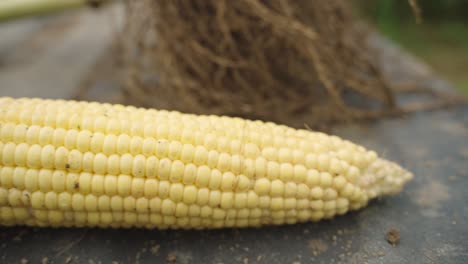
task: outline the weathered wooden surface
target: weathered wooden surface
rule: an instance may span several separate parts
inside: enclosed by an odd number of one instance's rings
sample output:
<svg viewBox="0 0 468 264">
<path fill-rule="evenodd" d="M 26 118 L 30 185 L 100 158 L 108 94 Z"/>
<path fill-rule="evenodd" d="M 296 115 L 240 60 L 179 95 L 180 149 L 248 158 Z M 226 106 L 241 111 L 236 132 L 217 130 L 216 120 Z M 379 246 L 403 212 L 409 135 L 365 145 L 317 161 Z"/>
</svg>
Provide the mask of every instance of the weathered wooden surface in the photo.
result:
<svg viewBox="0 0 468 264">
<path fill-rule="evenodd" d="M 332 132 L 377 150 L 385 156 L 402 164 L 415 173 L 415 178 L 400 195 L 371 202 L 368 208 L 342 216 L 330 221 L 259 229 L 232 229 L 205 231 L 188 231 L 69 229 L 0 228 L 0 263 L 19 263 L 23 259 L 29 263 L 110 263 L 164 263 L 168 257 L 175 256 L 177 263 L 468 263 L 467 227 L 468 213 L 468 107 L 459 107 L 441 111 L 415 113 L 406 117 L 358 125 L 337 127 Z M 120 22 L 119 7 L 95 12 L 77 12 L 46 19 L 21 21 L 13 24 L 0 24 L 0 96 L 35 96 L 51 98 L 78 98 L 102 101 L 118 101 L 119 86 L 110 60 L 101 60 L 101 56 L 110 48 L 116 26 Z M 446 89 L 449 85 L 437 78 L 423 65 L 405 56 L 386 43 L 380 43 L 385 51 L 383 59 L 394 77 L 401 83 L 422 83 L 437 88 Z M 385 233 L 392 228 L 399 229 L 401 237 L 401 243 L 393 248 L 385 239 Z M 92 78 L 88 78 L 93 71 L 100 73 Z M 417 96 L 403 99 L 423 100 Z"/>
</svg>

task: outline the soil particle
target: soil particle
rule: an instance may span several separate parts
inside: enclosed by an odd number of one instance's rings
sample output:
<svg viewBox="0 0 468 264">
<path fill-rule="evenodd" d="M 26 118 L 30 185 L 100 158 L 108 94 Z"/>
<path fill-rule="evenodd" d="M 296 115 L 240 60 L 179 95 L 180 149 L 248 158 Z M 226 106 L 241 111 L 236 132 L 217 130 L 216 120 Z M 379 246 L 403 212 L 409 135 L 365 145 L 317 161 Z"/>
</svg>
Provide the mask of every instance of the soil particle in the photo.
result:
<svg viewBox="0 0 468 264">
<path fill-rule="evenodd" d="M 175 263 L 177 258 L 176 254 L 174 253 L 169 253 L 166 258 L 167 263 Z"/>
<path fill-rule="evenodd" d="M 308 245 L 309 248 L 312 253 L 312 255 L 317 256 L 327 251 L 328 249 L 328 245 L 321 239 L 311 239 L 313 240 L 309 240 Z"/>
<path fill-rule="evenodd" d="M 386 238 L 387 242 L 393 246 L 396 246 L 400 241 L 400 233 L 398 229 L 392 228 L 387 231 Z"/>
</svg>

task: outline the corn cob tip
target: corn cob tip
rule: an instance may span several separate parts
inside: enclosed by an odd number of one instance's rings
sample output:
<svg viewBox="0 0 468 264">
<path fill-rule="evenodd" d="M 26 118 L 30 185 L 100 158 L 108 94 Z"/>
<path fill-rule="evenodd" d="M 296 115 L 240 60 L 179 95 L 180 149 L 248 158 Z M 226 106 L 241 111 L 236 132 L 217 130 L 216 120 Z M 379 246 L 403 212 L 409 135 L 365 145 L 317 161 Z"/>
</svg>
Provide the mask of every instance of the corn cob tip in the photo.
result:
<svg viewBox="0 0 468 264">
<path fill-rule="evenodd" d="M 365 171 L 360 178 L 359 184 L 367 193 L 369 199 L 389 195 L 393 195 L 399 193 L 402 189 L 405 184 L 413 178 L 413 174 L 392 161 L 386 160 L 382 158 L 378 158 L 372 163 L 368 167 Z"/>
</svg>

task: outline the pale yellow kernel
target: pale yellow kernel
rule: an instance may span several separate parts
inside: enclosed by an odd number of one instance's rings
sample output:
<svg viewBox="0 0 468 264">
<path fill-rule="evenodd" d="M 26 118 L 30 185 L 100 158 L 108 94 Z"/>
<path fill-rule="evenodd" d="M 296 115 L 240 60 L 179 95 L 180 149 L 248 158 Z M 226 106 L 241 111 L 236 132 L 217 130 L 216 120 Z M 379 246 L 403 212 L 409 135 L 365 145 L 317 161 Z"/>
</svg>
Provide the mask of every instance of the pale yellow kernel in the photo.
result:
<svg viewBox="0 0 468 264">
<path fill-rule="evenodd" d="M 24 189 L 25 185 L 25 177 L 27 170 L 26 168 L 22 167 L 16 167 L 13 172 L 12 179 L 12 183 L 15 188 L 22 189 Z M 0 168 L 0 172 L 1 174 L 1 170 Z M 1 182 L 0 185 L 1 187 Z"/>
<path fill-rule="evenodd" d="M 266 176 L 267 168 L 267 163 L 266 159 L 262 157 L 258 157 L 255 161 L 255 169 L 254 176 L 256 179 L 261 178 Z"/>
<path fill-rule="evenodd" d="M 136 209 L 136 199 L 134 197 L 130 196 L 129 197 L 125 197 L 123 200 L 123 207 L 125 211 L 135 211 Z"/>
<path fill-rule="evenodd" d="M 64 143 L 64 145 L 67 149 L 72 150 L 70 149 L 75 149 L 77 145 L 77 141 L 79 133 L 80 132 L 74 129 L 70 129 L 72 130 L 68 130 L 65 136 Z M 48 132 L 46 132 L 44 128 L 42 128 L 39 137 L 39 144 L 43 145 L 48 144 L 49 144 L 50 140 L 49 137 Z M 51 135 L 54 132 L 50 131 Z"/>
<path fill-rule="evenodd" d="M 284 209 L 295 209 L 297 205 L 297 200 L 294 198 L 286 198 L 284 201 Z"/>
<path fill-rule="evenodd" d="M 165 198 L 169 196 L 170 188 L 171 185 L 170 182 L 166 181 L 160 181 L 159 184 L 158 189 L 159 197 L 161 198 Z"/>
<path fill-rule="evenodd" d="M 219 137 L 217 141 L 217 149 L 221 152 L 229 152 L 230 150 L 230 142 L 228 138 L 221 136 L 223 137 Z"/>
<path fill-rule="evenodd" d="M 145 176 L 145 172 L 146 160 L 145 156 L 139 154 L 134 157 L 132 167 L 132 175 L 136 177 L 143 177 Z"/>
<path fill-rule="evenodd" d="M 188 216 L 195 217 L 199 216 L 201 211 L 201 210 L 200 206 L 199 206 L 195 204 L 191 204 L 188 209 Z"/>
<path fill-rule="evenodd" d="M 276 197 L 271 199 L 270 208 L 273 210 L 280 210 L 284 209 L 284 199 L 280 197 Z"/>
<path fill-rule="evenodd" d="M 178 159 L 180 159 L 181 155 L 182 148 L 182 144 L 180 142 L 176 141 L 172 141 L 171 143 L 170 141 L 169 148 L 168 157 L 173 160 Z"/>
<path fill-rule="evenodd" d="M 155 197 L 158 193 L 158 181 L 155 179 L 146 179 L 143 184 L 143 195 L 150 198 Z M 133 185 L 132 187 L 132 194 L 133 192 Z M 134 181 L 136 180 L 135 178 Z M 141 180 L 143 180 L 142 178 Z"/>
<path fill-rule="evenodd" d="M 117 188 L 118 184 L 117 177 L 112 175 L 106 175 L 104 178 L 104 182 L 103 186 L 104 190 L 104 193 L 111 196 L 117 194 Z"/>
<path fill-rule="evenodd" d="M 0 207 L 6 206 L 8 203 L 8 193 L 7 189 L 1 188 L 0 189 Z"/>
<path fill-rule="evenodd" d="M 296 202 L 296 208 L 298 209 L 302 209 L 309 208 L 309 199 L 298 199 Z"/>
<path fill-rule="evenodd" d="M 254 189 L 256 193 L 260 196 L 265 195 L 270 192 L 271 184 L 271 183 L 268 179 L 264 178 L 262 178 L 255 181 Z"/>
<path fill-rule="evenodd" d="M 106 155 L 116 154 L 117 141 L 118 139 L 116 135 L 115 135 L 110 134 L 105 136 L 102 148 L 102 152 Z"/>
<path fill-rule="evenodd" d="M 116 144 L 117 144 L 116 147 L 117 153 L 122 155 L 123 154 L 127 154 L 129 151 L 130 143 L 131 139 L 129 135 L 125 134 L 122 134 L 118 136 Z"/>
<path fill-rule="evenodd" d="M 194 163 L 197 165 L 203 165 L 207 163 L 208 157 L 208 152 L 205 147 L 199 146 L 198 145 L 195 149 L 194 158 Z"/>
<path fill-rule="evenodd" d="M 68 161 L 65 167 L 67 170 L 75 172 L 78 172 L 82 170 L 82 165 L 83 157 L 82 153 L 76 150 L 71 150 L 69 153 L 68 157 Z M 97 160 L 93 161 L 96 162 L 96 161 Z"/>
<path fill-rule="evenodd" d="M 325 201 L 323 206 L 323 210 L 327 211 L 328 210 L 332 210 L 336 209 L 336 200 L 331 200 L 329 201 Z"/>
<path fill-rule="evenodd" d="M 38 209 L 42 209 L 45 208 L 45 196 L 43 192 L 37 191 L 31 194 L 31 204 L 32 208 Z"/>
<path fill-rule="evenodd" d="M 155 226 L 161 226 L 163 222 L 163 219 L 161 215 L 157 214 L 151 214 L 150 217 L 150 223 Z"/>
<path fill-rule="evenodd" d="M 155 197 L 151 199 L 150 199 L 149 203 L 149 207 L 151 212 L 159 212 L 161 211 L 162 201 L 159 197 Z"/>
<path fill-rule="evenodd" d="M 158 173 L 159 179 L 166 180 L 168 180 L 170 177 L 172 165 L 172 161 L 171 160 L 167 158 L 164 158 L 159 161 Z"/>
<path fill-rule="evenodd" d="M 333 182 L 333 187 L 338 190 L 341 190 L 346 184 L 347 183 L 346 178 L 340 175 L 341 176 L 334 177 Z"/>
<path fill-rule="evenodd" d="M 74 220 L 77 226 L 84 226 L 87 220 L 87 213 L 85 212 L 74 212 Z"/>
<path fill-rule="evenodd" d="M 109 196 L 105 195 L 102 195 L 98 197 L 97 203 L 97 207 L 99 211 L 103 212 L 111 210 L 111 199 Z"/>
<path fill-rule="evenodd" d="M 218 207 L 220 205 L 221 201 L 221 192 L 217 190 L 211 190 L 209 194 L 209 199 L 208 204 L 212 207 Z"/>
<path fill-rule="evenodd" d="M 90 152 L 86 152 L 85 154 L 84 152 L 83 159 L 81 165 L 82 166 L 82 170 L 86 172 L 93 172 L 94 164 L 94 154 Z"/>
<path fill-rule="evenodd" d="M 59 225 L 63 222 L 64 217 L 63 212 L 59 211 L 49 211 L 48 216 L 49 222 L 52 226 Z"/>
<path fill-rule="evenodd" d="M 38 176 L 38 186 L 41 191 L 46 192 L 51 190 L 52 184 L 52 171 L 50 170 L 40 170 Z"/>
<path fill-rule="evenodd" d="M 79 180 L 79 184 L 78 186 L 81 193 L 86 193 L 86 194 L 91 192 L 91 188 L 92 174 L 88 173 L 81 173 L 78 180 Z M 75 187 L 75 189 L 78 189 L 76 186 Z"/>
<path fill-rule="evenodd" d="M 197 199 L 197 195 L 198 191 L 196 187 L 194 186 L 187 186 L 184 188 L 183 186 L 183 191 L 181 191 L 182 199 L 184 203 L 189 204 L 195 203 Z M 180 201 L 179 194 L 174 194 L 178 200 L 176 201 Z M 172 197 L 171 195 L 171 200 L 172 198 L 175 202 L 176 200 Z M 179 191 L 174 189 L 174 192 Z M 172 192 L 172 187 L 171 190 Z"/>
<path fill-rule="evenodd" d="M 233 173 L 229 172 L 226 172 L 222 175 L 221 190 L 226 191 L 233 190 L 236 188 L 237 184 L 237 178 Z"/>
<path fill-rule="evenodd" d="M 196 183 L 198 187 L 207 187 L 209 184 L 210 177 L 211 175 L 211 171 L 209 167 L 203 165 L 198 168 L 197 173 L 196 179 Z M 224 175 L 223 176 L 224 178 Z"/>
<path fill-rule="evenodd" d="M 174 183 L 176 184 L 171 184 L 169 194 L 170 199 L 175 202 L 178 202 L 182 200 L 184 192 L 184 186 L 180 183 Z"/>
<path fill-rule="evenodd" d="M 111 134 L 116 134 L 120 133 L 121 129 L 121 125 L 119 120 L 113 119 L 109 119 L 106 126 L 106 133 Z"/>
<path fill-rule="evenodd" d="M 254 159 L 258 157 L 260 153 L 260 150 L 257 145 L 250 143 L 246 143 L 244 147 L 243 153 L 246 158 L 249 158 Z"/>
<path fill-rule="evenodd" d="M 94 118 L 91 116 L 83 116 L 81 122 L 81 129 L 86 130 L 93 131 L 94 129 Z"/>
<path fill-rule="evenodd" d="M 189 208 L 186 204 L 182 203 L 177 203 L 175 211 L 175 216 L 178 217 L 184 217 L 188 215 Z M 182 224 L 182 226 L 185 226 L 185 224 Z"/>
<path fill-rule="evenodd" d="M 88 211 L 97 211 L 98 205 L 98 199 L 95 195 L 91 194 L 89 194 L 85 196 L 85 209 Z"/>
<path fill-rule="evenodd" d="M 213 150 L 212 150 L 208 152 L 207 166 L 208 165 L 210 167 L 217 167 L 218 163 L 219 155 L 217 151 Z"/>
<path fill-rule="evenodd" d="M 76 211 L 81 211 L 85 209 L 85 198 L 82 194 L 78 193 L 76 193 L 72 195 L 72 209 Z"/>
<path fill-rule="evenodd" d="M 215 149 L 217 146 L 217 139 L 216 135 L 212 133 L 205 134 L 204 145 L 207 149 Z"/>
<path fill-rule="evenodd" d="M 345 208 L 347 209 L 349 205 L 349 203 L 348 199 L 344 198 L 338 198 L 336 202 L 336 208 L 339 209 L 345 209 Z"/>
<path fill-rule="evenodd" d="M 210 193 L 209 189 L 205 188 L 200 188 L 202 189 L 198 189 L 197 198 L 196 203 L 199 205 L 204 205 L 208 203 L 210 198 Z"/>
<path fill-rule="evenodd" d="M 54 131 L 52 143 L 55 146 L 63 146 L 66 134 L 66 130 L 61 128 L 57 128 L 59 129 L 55 129 Z"/>
<path fill-rule="evenodd" d="M 160 158 L 166 158 L 168 157 L 169 149 L 170 142 L 164 139 L 161 139 L 157 140 L 155 148 L 156 155 Z"/>
<path fill-rule="evenodd" d="M 23 206 L 22 197 L 22 193 L 20 190 L 16 189 L 10 189 L 8 195 L 8 202 L 11 207 L 21 207 Z"/>
<path fill-rule="evenodd" d="M 180 182 L 183 180 L 185 167 L 183 163 L 179 160 L 177 160 L 172 163 L 170 171 L 170 177 L 169 177 L 171 182 Z"/>
<path fill-rule="evenodd" d="M 19 143 L 26 142 L 26 133 L 28 129 L 28 127 L 24 124 L 17 124 L 19 125 L 15 126 L 13 134 L 13 141 L 18 144 Z"/>
<path fill-rule="evenodd" d="M 110 174 L 116 175 L 119 174 L 120 170 L 120 158 L 118 155 L 114 154 L 107 157 L 107 173 Z"/>
<path fill-rule="evenodd" d="M 195 148 L 193 145 L 189 144 L 185 144 L 182 146 L 181 155 L 181 161 L 185 162 L 186 163 L 192 162 L 194 160 L 195 152 Z"/>
<path fill-rule="evenodd" d="M 293 180 L 298 183 L 301 183 L 306 182 L 307 176 L 308 176 L 308 172 L 305 166 L 300 164 L 296 165 L 295 164 L 294 169 Z"/>
<path fill-rule="evenodd" d="M 346 174 L 346 177 L 349 182 L 354 183 L 355 183 L 360 173 L 358 168 L 354 166 L 350 166 Z"/>
<path fill-rule="evenodd" d="M 321 200 L 312 200 L 310 203 L 310 208 L 313 210 L 319 211 L 323 209 L 324 205 L 324 202 Z"/>
<path fill-rule="evenodd" d="M 306 155 L 305 161 L 307 168 L 311 169 L 315 169 L 319 166 L 317 166 L 318 162 L 317 159 L 317 155 L 311 153 Z"/>
<path fill-rule="evenodd" d="M 31 145 L 27 153 L 27 166 L 30 168 L 40 168 L 41 166 L 41 152 L 42 150 L 40 146 L 38 145 Z"/>
<path fill-rule="evenodd" d="M 161 213 L 164 215 L 169 215 L 171 216 L 175 214 L 176 205 L 175 204 L 172 200 L 168 199 L 164 199 L 162 202 L 161 207 Z"/>
<path fill-rule="evenodd" d="M 346 183 L 345 187 L 344 188 L 340 190 L 340 196 L 346 197 L 348 198 L 352 197 L 353 193 L 355 189 L 355 187 L 350 183 Z"/>
<path fill-rule="evenodd" d="M 292 153 L 293 157 L 293 162 L 296 164 L 305 164 L 305 155 L 303 151 L 299 149 L 294 149 Z"/>
<path fill-rule="evenodd" d="M 41 163 L 43 168 L 51 169 L 54 168 L 54 162 L 55 152 L 55 148 L 51 145 L 47 145 L 42 148 L 41 155 Z"/>
<path fill-rule="evenodd" d="M 71 192 L 78 191 L 79 189 L 79 175 L 76 173 L 67 173 L 66 176 L 66 180 L 65 185 L 66 191 Z"/>
<path fill-rule="evenodd" d="M 131 189 L 131 195 L 135 197 L 139 197 L 143 196 L 144 192 L 145 184 L 145 179 L 141 178 L 132 178 Z"/>
<path fill-rule="evenodd" d="M 253 191 L 249 191 L 247 194 L 247 207 L 252 208 L 256 208 L 258 206 L 259 200 L 259 196 Z"/>
<path fill-rule="evenodd" d="M 275 211 L 271 212 L 271 216 L 273 219 L 272 223 L 275 224 L 283 224 L 286 213 L 284 210 L 277 210 L 279 211 Z"/>
<path fill-rule="evenodd" d="M 133 156 L 129 154 L 125 154 L 120 157 L 120 172 L 123 174 L 128 174 L 128 175 L 132 173 L 133 157 Z"/>
<path fill-rule="evenodd" d="M 97 153 L 94 158 L 93 171 L 98 174 L 106 174 L 107 172 L 107 156 L 101 153 Z"/>
<path fill-rule="evenodd" d="M 234 193 L 230 192 L 222 192 L 221 195 L 221 200 L 220 202 L 221 208 L 228 209 L 228 208 L 232 208 L 234 203 Z"/>
<path fill-rule="evenodd" d="M 308 186 L 305 184 L 300 183 L 299 185 L 298 183 L 297 194 L 297 198 L 300 199 L 304 199 L 309 197 L 310 190 Z"/>
<path fill-rule="evenodd" d="M 310 198 L 315 199 L 320 199 L 324 196 L 324 192 L 322 188 L 318 186 L 316 186 L 312 188 L 310 192 Z"/>
<path fill-rule="evenodd" d="M 100 215 L 100 220 L 103 225 L 107 227 L 108 226 L 112 223 L 113 223 L 114 219 L 113 218 L 112 213 L 108 212 L 101 212 Z"/>
<path fill-rule="evenodd" d="M 154 178 L 158 176 L 159 159 L 154 156 L 152 156 L 147 158 L 145 168 L 145 175 L 149 178 Z"/>
<path fill-rule="evenodd" d="M 133 212 L 124 212 L 123 217 L 123 219 L 126 225 L 130 226 L 128 227 L 133 227 L 135 224 L 137 220 L 137 214 Z"/>
<path fill-rule="evenodd" d="M 219 156 L 218 161 L 217 168 L 222 171 L 226 171 L 230 170 L 231 164 L 231 157 L 226 153 L 221 153 Z"/>
<path fill-rule="evenodd" d="M 38 142 L 40 130 L 40 127 L 38 126 L 32 125 L 34 126 L 29 126 L 27 131 L 26 134 L 26 143 L 30 144 L 34 144 Z M 63 135 L 63 139 L 64 137 L 65 139 L 66 131 L 65 130 L 61 130 L 61 132 L 65 132 Z M 5 138 L 3 135 L 2 138 Z M 5 141 L 7 141 L 6 139 Z"/>
<path fill-rule="evenodd" d="M 271 183 L 271 187 L 270 194 L 274 197 L 283 196 L 284 192 L 284 183 L 280 180 L 273 180 Z"/>
<path fill-rule="evenodd" d="M 90 143 L 90 150 L 94 153 L 98 153 L 102 151 L 105 138 L 105 135 L 102 133 L 94 133 Z"/>
<path fill-rule="evenodd" d="M 14 171 L 12 167 L 0 167 L 0 186 L 4 187 L 5 188 L 12 188 L 13 186 L 13 177 Z"/>
<path fill-rule="evenodd" d="M 277 151 L 278 150 L 273 147 L 265 147 L 262 151 L 262 156 L 266 159 L 270 161 L 276 161 L 278 158 Z"/>
<path fill-rule="evenodd" d="M 213 212 L 213 209 L 211 207 L 207 206 L 203 206 L 201 209 L 200 214 L 201 217 L 206 218 L 211 216 Z"/>
<path fill-rule="evenodd" d="M 323 195 L 323 199 L 326 200 L 335 200 L 338 196 L 338 194 L 336 190 L 332 188 L 326 188 Z"/>
<path fill-rule="evenodd" d="M 314 212 L 310 212 L 310 220 L 315 222 L 320 220 L 323 219 L 324 215 L 324 212 L 322 211 L 312 211 Z"/>
<path fill-rule="evenodd" d="M 280 174 L 280 164 L 274 161 L 268 161 L 267 166 L 267 173 L 266 171 L 267 177 L 271 180 L 273 180 L 279 178 Z"/>
<path fill-rule="evenodd" d="M 3 159 L 3 165 L 10 166 L 15 166 L 14 155 L 16 147 L 16 146 L 14 143 L 8 142 L 10 143 L 6 143 L 3 147 L 2 157 Z"/>
<path fill-rule="evenodd" d="M 239 192 L 248 191 L 246 190 L 250 189 L 251 183 L 251 181 L 247 176 L 243 175 L 239 175 L 237 178 L 237 182 L 236 191 L 241 191 Z"/>
<path fill-rule="evenodd" d="M 91 139 L 93 136 L 94 135 L 90 132 L 86 130 L 84 130 L 79 132 L 76 141 L 76 149 L 77 147 L 78 151 L 85 152 L 89 150 L 90 142 L 91 144 Z"/>
<path fill-rule="evenodd" d="M 65 191 L 66 183 L 66 175 L 64 171 L 53 171 L 51 180 L 52 188 L 55 192 L 61 192 Z"/>
<path fill-rule="evenodd" d="M 320 186 L 324 187 L 328 187 L 332 185 L 333 183 L 333 179 L 332 175 L 327 172 L 321 172 L 320 175 Z"/>
<path fill-rule="evenodd" d="M 265 209 L 270 207 L 271 199 L 270 197 L 266 195 L 267 196 L 260 196 L 259 198 L 259 202 L 258 204 L 259 208 Z"/>
<path fill-rule="evenodd" d="M 25 143 L 21 143 L 16 146 L 14 156 L 14 163 L 18 166 L 24 166 L 26 165 L 27 155 L 28 154 L 29 146 Z M 41 156 L 41 160 L 42 162 L 42 158 Z M 42 149 L 41 152 L 42 154 Z"/>
<path fill-rule="evenodd" d="M 143 150 L 142 154 L 147 157 L 151 155 L 153 155 L 153 153 L 155 153 L 156 140 L 153 138 L 145 138 L 143 141 L 142 152 Z"/>
<path fill-rule="evenodd" d="M 234 208 L 241 209 L 241 208 L 245 208 L 247 206 L 248 196 L 246 193 L 235 193 L 234 198 L 233 204 Z"/>
<path fill-rule="evenodd" d="M 292 181 L 294 177 L 294 167 L 289 163 L 282 163 L 280 167 L 280 179 L 285 182 L 290 181 Z"/>
<path fill-rule="evenodd" d="M 141 154 L 142 153 L 143 145 L 143 138 L 142 138 L 138 136 L 134 136 L 136 137 L 132 137 L 130 141 L 130 153 L 133 155 Z"/>
<path fill-rule="evenodd" d="M 223 176 L 223 175 L 219 170 L 215 169 L 211 171 L 211 175 L 209 179 L 209 188 L 212 189 L 220 189 L 222 184 Z"/>
<path fill-rule="evenodd" d="M 226 211 L 222 209 L 218 208 L 214 208 L 212 218 L 218 220 L 225 219 L 226 217 Z M 214 227 L 221 227 L 223 224 L 223 222 L 217 222 L 219 223 L 218 225 L 216 221 L 214 224 Z"/>
<path fill-rule="evenodd" d="M 15 126 L 13 123 L 3 123 L 1 127 L 0 128 L 1 133 L 0 134 L 1 139 L 6 142 L 11 141 L 12 141 L 14 136 Z"/>
<path fill-rule="evenodd" d="M 136 211 L 139 213 L 147 213 L 149 210 L 149 203 L 148 199 L 142 197 L 137 199 L 135 204 L 136 208 Z"/>
<path fill-rule="evenodd" d="M 284 197 L 295 197 L 297 194 L 297 184 L 293 182 L 288 182 L 285 184 Z"/>
<path fill-rule="evenodd" d="M 131 191 L 132 179 L 130 176 L 126 175 L 120 175 L 117 180 L 117 190 L 118 194 L 122 196 L 126 196 L 130 195 Z M 80 189 L 81 187 L 81 176 L 80 178 Z"/>
<path fill-rule="evenodd" d="M 291 150 L 286 148 L 280 148 L 278 152 L 278 161 L 282 163 L 289 163 L 293 161 L 293 155 Z"/>
<path fill-rule="evenodd" d="M 262 215 L 262 209 L 258 208 L 254 208 L 250 210 L 250 217 L 255 218 L 260 218 Z"/>
</svg>

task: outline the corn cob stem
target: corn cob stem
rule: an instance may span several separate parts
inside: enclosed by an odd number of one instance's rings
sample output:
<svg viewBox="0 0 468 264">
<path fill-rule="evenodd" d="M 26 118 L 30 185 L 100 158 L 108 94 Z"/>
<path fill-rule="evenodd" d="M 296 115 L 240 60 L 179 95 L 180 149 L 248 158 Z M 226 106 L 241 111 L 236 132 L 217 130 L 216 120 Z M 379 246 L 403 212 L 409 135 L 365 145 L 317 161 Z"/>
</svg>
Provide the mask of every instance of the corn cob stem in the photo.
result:
<svg viewBox="0 0 468 264">
<path fill-rule="evenodd" d="M 305 130 L 298 130 L 275 124 L 227 117 L 203 116 L 106 104 L 58 100 L 0 98 L 0 225 L 132 227 L 162 228 L 212 228 L 257 226 L 273 224 L 289 224 L 330 218 L 365 206 L 369 199 L 399 192 L 412 175 L 394 163 L 379 158 L 376 153 L 338 137 Z"/>
</svg>

